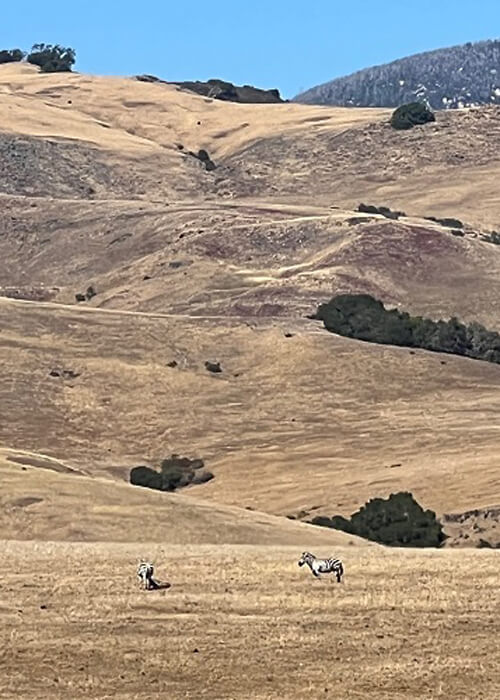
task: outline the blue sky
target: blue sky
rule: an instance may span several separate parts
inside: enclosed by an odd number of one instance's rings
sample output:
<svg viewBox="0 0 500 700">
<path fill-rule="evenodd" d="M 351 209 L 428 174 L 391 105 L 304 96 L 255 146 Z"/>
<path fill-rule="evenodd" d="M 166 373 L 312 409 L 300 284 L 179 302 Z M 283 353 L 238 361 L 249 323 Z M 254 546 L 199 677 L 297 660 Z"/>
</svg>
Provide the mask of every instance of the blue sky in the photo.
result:
<svg viewBox="0 0 500 700">
<path fill-rule="evenodd" d="M 0 23 L 0 48 L 28 48 L 35 42 L 58 43 L 76 48 L 78 71 L 100 74 L 126 75 L 151 73 L 169 80 L 223 78 L 238 83 L 248 83 L 267 88 L 278 87 L 286 97 L 332 78 L 424 50 L 500 36 L 500 0 L 318 0 L 310 2 L 291 0 L 254 0 L 242 3 L 237 0 L 160 0 L 139 2 L 135 0 L 39 1 L 3 2 Z"/>
</svg>

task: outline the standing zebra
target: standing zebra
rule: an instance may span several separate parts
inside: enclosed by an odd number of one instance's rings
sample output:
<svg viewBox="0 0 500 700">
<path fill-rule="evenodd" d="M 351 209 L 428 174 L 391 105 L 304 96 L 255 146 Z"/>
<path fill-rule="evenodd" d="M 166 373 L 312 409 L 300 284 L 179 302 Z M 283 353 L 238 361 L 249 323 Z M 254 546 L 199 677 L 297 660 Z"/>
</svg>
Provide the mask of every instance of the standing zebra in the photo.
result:
<svg viewBox="0 0 500 700">
<path fill-rule="evenodd" d="M 322 559 L 317 558 L 309 552 L 303 552 L 298 564 L 301 568 L 304 564 L 308 565 L 312 573 L 316 578 L 320 578 L 320 574 L 335 573 L 338 584 L 342 582 L 342 577 L 344 573 L 344 568 L 341 560 L 336 558 Z"/>
<path fill-rule="evenodd" d="M 160 587 L 158 583 L 153 579 L 154 569 L 153 563 L 145 562 L 141 562 L 137 569 L 137 576 L 141 581 L 145 590 L 156 589 Z"/>
</svg>

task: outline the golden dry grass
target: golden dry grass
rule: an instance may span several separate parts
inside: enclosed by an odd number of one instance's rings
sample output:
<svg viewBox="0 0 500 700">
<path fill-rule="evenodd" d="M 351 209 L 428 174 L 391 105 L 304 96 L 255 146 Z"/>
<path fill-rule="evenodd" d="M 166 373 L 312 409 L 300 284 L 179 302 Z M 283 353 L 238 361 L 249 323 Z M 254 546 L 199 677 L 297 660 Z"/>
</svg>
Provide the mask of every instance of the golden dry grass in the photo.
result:
<svg viewBox="0 0 500 700">
<path fill-rule="evenodd" d="M 473 319 L 498 327 L 500 248 L 481 241 L 475 229 L 499 226 L 497 110 L 440 116 L 433 126 L 398 135 L 384 124 L 389 112 L 286 105 L 235 105 L 124 78 L 40 74 L 33 66 L 0 66 L 0 154 L 3 158 L 0 230 L 0 291 L 46 300 L 34 303 L 0 299 L 0 531 L 0 589 L 1 699 L 173 698 L 250 699 L 341 698 L 389 700 L 500 698 L 498 552 L 389 551 L 340 533 L 284 519 L 289 513 L 350 513 L 371 497 L 409 488 L 427 508 L 459 511 L 500 503 L 498 365 L 363 344 L 330 335 L 303 317 L 336 291 L 367 291 L 417 313 Z M 123 484 L 132 465 L 158 461 L 172 451 L 205 457 L 216 479 L 177 495 L 156 493 Z M 316 580 L 295 565 L 303 548 L 343 558 L 348 572 L 343 586 Z M 348 222 L 361 200 L 404 209 L 411 215 L 402 222 Z M 139 557 L 151 558 L 172 588 L 150 593 L 139 590 L 134 572 Z M 474 226 L 463 239 L 418 217 L 429 214 L 461 217 Z M 209 174 L 185 151 L 206 148 L 219 166 Z M 67 306 L 92 282 L 98 295 L 85 306 Z M 497 524 L 473 515 L 474 543 Z M 204 370 L 205 360 L 221 360 L 224 372 L 215 378 Z M 48 375 L 54 366 L 78 372 L 70 381 Z"/>
<path fill-rule="evenodd" d="M 173 450 L 206 457 L 217 479 L 195 491 L 202 499 L 279 513 L 350 513 L 369 497 L 405 488 L 438 512 L 494 505 L 500 501 L 497 455 L 498 367 L 455 358 L 365 345 L 333 337 L 302 317 L 335 292 L 366 291 L 411 311 L 437 317 L 455 315 L 496 328 L 500 320 L 496 299 L 500 290 L 500 248 L 480 240 L 472 230 L 462 239 L 420 218 L 350 222 L 354 211 L 330 208 L 334 202 L 352 207 L 362 199 L 402 207 L 412 214 L 465 215 L 472 224 L 489 224 L 498 213 L 497 154 L 491 144 L 499 128 L 496 109 L 439 115 L 436 124 L 401 135 L 389 129 L 385 110 L 355 110 L 294 105 L 239 105 L 210 100 L 167 86 L 75 74 L 41 75 L 32 65 L 0 66 L 0 136 L 21 137 L 21 145 L 7 141 L 6 162 L 17 178 L 1 199 L 5 215 L 0 221 L 0 285 L 23 295 L 38 287 L 53 303 L 0 302 L 2 370 L 0 438 L 4 447 L 49 455 L 91 476 L 123 478 L 137 461 L 157 461 Z M 218 162 L 216 173 L 207 173 L 184 151 L 206 147 Z M 54 365 L 79 371 L 76 381 L 58 381 L 48 376 Z M 85 306 L 66 306 L 92 282 L 98 295 Z M 202 365 L 209 359 L 221 360 L 225 371 L 219 378 L 209 375 Z M 49 166 L 31 182 L 31 167 Z M 117 171 L 134 174 L 126 183 L 117 180 Z M 75 173 L 84 179 L 64 187 Z M 174 371 L 166 366 L 173 358 L 180 363 Z M 51 152 L 54 143 L 67 150 Z"/>
<path fill-rule="evenodd" d="M 174 147 L 177 140 L 192 149 L 207 148 L 218 158 L 241 149 L 250 143 L 269 136 L 314 128 L 321 131 L 337 131 L 356 124 L 366 124 L 376 119 L 386 118 L 389 112 L 382 109 L 356 109 L 312 107 L 295 104 L 272 105 L 238 104 L 205 98 L 167 85 L 138 82 L 129 78 L 112 78 L 75 74 L 41 75 L 35 66 L 10 64 L 0 67 L 0 103 L 7 107 L 0 122 L 3 129 L 28 135 L 73 138 L 89 142 L 111 151 L 138 153 Z M 98 123 L 103 121 L 112 128 L 104 130 Z"/>
<path fill-rule="evenodd" d="M 198 177 L 187 176 L 177 143 L 195 151 L 204 147 L 222 166 L 227 161 L 230 167 L 220 175 L 228 184 L 218 188 L 219 197 L 251 197 L 257 190 L 260 200 L 327 207 L 334 202 L 350 208 L 362 199 L 389 204 L 415 214 L 454 215 L 483 226 L 496 226 L 500 203 L 496 184 L 500 166 L 489 136 L 499 121 L 495 110 L 484 124 L 476 125 L 473 109 L 470 125 L 467 121 L 468 111 L 464 110 L 464 129 L 449 134 L 449 119 L 460 119 L 460 115 L 439 114 L 437 126 L 392 136 L 387 148 L 380 153 L 376 138 L 368 131 L 339 159 L 336 153 L 337 141 L 325 146 L 329 139 L 337 139 L 386 122 L 391 110 L 329 107 L 294 104 L 270 105 L 242 105 L 204 98 L 171 86 L 138 82 L 129 78 L 108 78 L 76 74 L 41 75 L 35 66 L 10 64 L 0 67 L 0 131 L 39 138 L 58 139 L 95 146 L 113 162 L 130 168 L 130 164 L 156 157 L 162 158 L 161 176 L 155 167 L 141 171 L 146 186 L 139 196 L 144 200 L 158 199 L 155 193 L 178 191 L 182 197 L 199 199 L 205 188 Z M 263 148 L 264 162 L 260 167 L 261 153 L 253 161 L 252 148 Z M 426 134 L 437 131 L 430 149 L 426 146 Z M 230 174 L 235 162 L 239 166 L 234 183 Z M 169 181 L 166 190 L 158 187 L 158 178 Z M 245 164 L 253 170 L 249 180 L 244 173 Z M 263 176 L 263 186 L 254 187 Z"/>
<path fill-rule="evenodd" d="M 229 506 L 210 504 L 193 497 L 189 489 L 181 494 L 161 493 L 102 478 L 85 476 L 77 472 L 63 472 L 66 466 L 43 455 L 0 449 L 0 478 L 2 485 L 0 496 L 0 528 L 3 538 L 15 540 L 133 542 L 148 540 L 170 545 L 185 544 L 293 544 L 298 547 L 312 546 L 367 545 L 366 541 L 343 533 L 313 526 L 266 514 Z"/>
<path fill-rule="evenodd" d="M 174 318 L 41 305 L 4 301 L 0 303 L 0 319 L 3 329 L 2 366 L 10 370 L 0 388 L 0 397 L 5 416 L 0 427 L 0 438 L 6 447 L 49 454 L 90 475 L 127 478 L 130 466 L 159 461 L 172 451 L 205 457 L 216 479 L 192 490 L 199 498 L 286 515 L 302 511 L 350 514 L 369 498 L 409 488 L 422 503 L 440 513 L 493 505 L 500 500 L 497 454 L 499 431 L 493 418 L 499 409 L 498 380 L 500 368 L 496 365 L 432 353 L 364 344 L 320 331 L 313 322 L 269 320 L 252 329 L 235 319 Z M 53 366 L 73 369 L 81 375 L 71 382 L 48 376 Z M 224 371 L 217 377 L 205 371 L 204 361 L 220 359 Z M 180 363 L 175 369 L 166 365 L 174 358 Z M 291 339 L 284 336 L 289 329 L 296 333 Z"/>
<path fill-rule="evenodd" d="M 499 618 L 498 553 L 417 552 L 357 548 L 335 549 L 346 563 L 346 579 L 341 586 L 326 580 L 318 581 L 297 566 L 298 548 L 174 546 L 135 544 L 2 543 L 0 565 L 2 572 L 2 600 L 0 608 L 0 638 L 2 645 L 1 698 L 91 700 L 95 699 L 204 698 L 213 700 L 323 698 L 402 700 L 430 698 L 496 700 L 500 695 Z M 171 589 L 148 593 L 139 590 L 134 571 L 139 557 L 149 557 L 155 561 L 159 580 L 171 582 Z M 331 553 L 328 548 L 319 548 L 318 554 Z"/>
</svg>

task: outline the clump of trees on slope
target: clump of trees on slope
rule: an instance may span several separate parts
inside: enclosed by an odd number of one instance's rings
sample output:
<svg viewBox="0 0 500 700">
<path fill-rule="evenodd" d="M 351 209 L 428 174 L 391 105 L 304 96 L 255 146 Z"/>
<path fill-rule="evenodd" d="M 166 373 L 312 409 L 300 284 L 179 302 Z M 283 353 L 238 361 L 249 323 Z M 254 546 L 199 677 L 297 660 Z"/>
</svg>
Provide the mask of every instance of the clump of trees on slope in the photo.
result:
<svg viewBox="0 0 500 700">
<path fill-rule="evenodd" d="M 347 337 L 375 343 L 403 346 L 453 354 L 500 364 L 500 335 L 476 322 L 466 325 L 454 317 L 447 321 L 442 320 L 436 321 L 418 316 L 414 316 L 396 309 L 386 310 L 382 302 L 367 294 L 346 294 L 335 296 L 328 302 L 319 306 L 314 318 L 321 320 L 328 331 Z"/>
<path fill-rule="evenodd" d="M 204 461 L 201 459 L 191 459 L 174 454 L 161 462 L 159 470 L 146 466 L 137 466 L 130 470 L 130 483 L 136 485 L 162 491 L 174 491 L 185 486 L 205 483 L 213 478 L 213 474 L 204 468 Z"/>
<path fill-rule="evenodd" d="M 392 127 L 398 130 L 408 130 L 418 125 L 422 125 L 435 121 L 435 116 L 431 110 L 423 103 L 419 102 L 414 102 L 401 105 L 395 110 L 391 117 L 390 123 Z"/>
<path fill-rule="evenodd" d="M 27 54 L 19 48 L 13 49 L 0 50 L 0 64 L 20 62 L 25 59 L 28 63 L 39 66 L 42 72 L 70 72 L 76 60 L 76 53 L 74 49 L 57 45 L 40 43 L 33 45 L 30 52 Z"/>
<path fill-rule="evenodd" d="M 22 50 L 18 49 L 5 49 L 0 51 L 0 64 L 19 62 L 23 60 L 25 54 Z"/>
<path fill-rule="evenodd" d="M 341 516 L 326 517 L 317 515 L 311 522 L 314 524 L 339 530 L 390 546 L 427 547 L 439 547 L 445 539 L 441 523 L 437 520 L 436 515 L 433 511 L 423 509 L 414 498 L 410 492 L 400 492 L 396 494 L 391 494 L 388 499 L 376 498 L 369 501 L 348 519 Z"/>
</svg>

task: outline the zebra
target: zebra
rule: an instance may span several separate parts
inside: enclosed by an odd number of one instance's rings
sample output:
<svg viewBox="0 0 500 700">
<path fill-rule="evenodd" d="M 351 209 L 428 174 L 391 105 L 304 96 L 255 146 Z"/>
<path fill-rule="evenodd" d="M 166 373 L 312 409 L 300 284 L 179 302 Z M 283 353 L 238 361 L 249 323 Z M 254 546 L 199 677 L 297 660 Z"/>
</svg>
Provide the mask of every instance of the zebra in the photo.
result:
<svg viewBox="0 0 500 700">
<path fill-rule="evenodd" d="M 335 573 L 338 584 L 342 582 L 342 577 L 344 573 L 344 568 L 341 560 L 336 558 L 322 559 L 317 558 L 309 552 L 303 552 L 298 564 L 301 568 L 304 564 L 308 565 L 312 573 L 316 578 L 320 578 L 320 574 Z"/>
<path fill-rule="evenodd" d="M 156 589 L 160 587 L 158 583 L 153 579 L 154 570 L 154 566 L 149 562 L 141 562 L 137 569 L 137 575 L 139 579 L 140 579 L 145 590 Z"/>
</svg>

